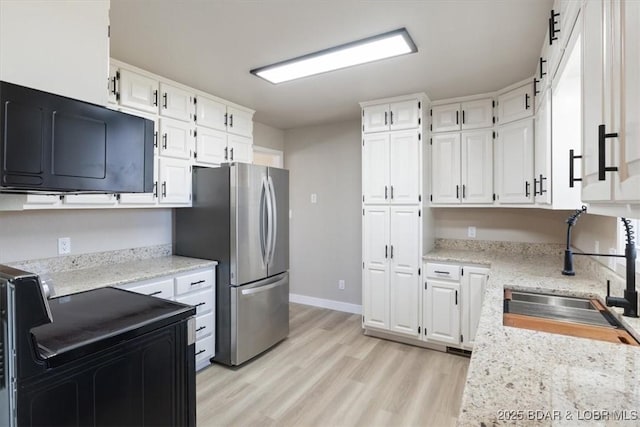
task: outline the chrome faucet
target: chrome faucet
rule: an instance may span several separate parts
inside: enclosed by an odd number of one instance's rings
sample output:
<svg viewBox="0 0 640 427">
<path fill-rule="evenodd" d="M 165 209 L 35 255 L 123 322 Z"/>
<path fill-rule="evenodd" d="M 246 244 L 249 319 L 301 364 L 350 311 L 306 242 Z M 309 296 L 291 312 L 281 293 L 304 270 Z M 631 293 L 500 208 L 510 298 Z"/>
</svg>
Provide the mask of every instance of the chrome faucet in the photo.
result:
<svg viewBox="0 0 640 427">
<path fill-rule="evenodd" d="M 634 238 L 635 233 L 628 219 L 620 218 L 625 228 L 626 235 L 625 254 L 573 253 L 570 247 L 571 233 L 571 229 L 576 223 L 578 218 L 581 214 L 586 212 L 586 207 L 582 205 L 582 209 L 576 210 L 566 221 L 568 225 L 567 234 L 567 243 L 564 256 L 564 267 L 562 274 L 572 276 L 576 274 L 573 268 L 573 255 L 603 256 L 610 257 L 621 257 L 626 259 L 626 287 L 623 297 L 614 297 L 610 296 L 610 282 L 607 280 L 607 295 L 605 301 L 607 306 L 612 307 L 619 307 L 624 309 L 623 315 L 629 317 L 638 317 L 638 294 L 636 287 L 635 269 L 637 254 Z"/>
</svg>

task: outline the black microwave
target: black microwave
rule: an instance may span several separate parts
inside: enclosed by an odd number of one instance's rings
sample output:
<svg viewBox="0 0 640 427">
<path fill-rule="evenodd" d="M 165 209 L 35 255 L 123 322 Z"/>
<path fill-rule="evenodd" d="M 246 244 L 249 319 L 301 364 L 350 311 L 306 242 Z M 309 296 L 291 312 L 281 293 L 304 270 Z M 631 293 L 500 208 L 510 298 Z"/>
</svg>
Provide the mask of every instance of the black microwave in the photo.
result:
<svg viewBox="0 0 640 427">
<path fill-rule="evenodd" d="M 5 82 L 0 82 L 0 192 L 76 193 L 89 192 L 100 193 L 153 192 L 153 175 L 154 125 L 153 121 L 85 102 Z"/>
</svg>

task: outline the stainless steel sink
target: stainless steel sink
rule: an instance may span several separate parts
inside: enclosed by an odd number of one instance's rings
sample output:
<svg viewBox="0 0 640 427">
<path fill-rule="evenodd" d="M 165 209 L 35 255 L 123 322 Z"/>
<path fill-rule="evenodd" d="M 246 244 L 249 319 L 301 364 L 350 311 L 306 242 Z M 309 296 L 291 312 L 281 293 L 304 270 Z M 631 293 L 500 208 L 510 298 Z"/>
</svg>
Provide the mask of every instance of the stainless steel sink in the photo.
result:
<svg viewBox="0 0 640 427">
<path fill-rule="evenodd" d="M 615 328 L 620 324 L 607 312 L 602 312 L 597 309 L 589 299 L 536 293 L 519 291 L 511 291 L 511 299 L 505 299 L 505 303 L 504 312 L 551 319 L 576 323 Z"/>
</svg>

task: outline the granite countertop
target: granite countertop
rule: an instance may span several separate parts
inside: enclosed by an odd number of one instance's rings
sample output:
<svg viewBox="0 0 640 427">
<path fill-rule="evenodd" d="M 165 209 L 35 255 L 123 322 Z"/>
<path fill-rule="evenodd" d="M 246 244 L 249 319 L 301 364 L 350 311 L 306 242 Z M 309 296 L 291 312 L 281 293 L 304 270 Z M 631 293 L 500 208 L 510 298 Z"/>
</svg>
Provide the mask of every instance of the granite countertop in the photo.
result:
<svg viewBox="0 0 640 427">
<path fill-rule="evenodd" d="M 618 344 L 503 326 L 503 289 L 506 287 L 585 297 L 595 297 L 603 301 L 606 294 L 606 284 L 577 269 L 576 277 L 568 277 L 561 274 L 563 256 L 446 249 L 436 249 L 423 258 L 428 261 L 443 261 L 490 265 L 491 269 L 460 410 L 458 425 L 467 426 L 514 424 L 521 425 L 617 425 L 621 423 L 631 425 L 640 421 L 640 348 Z M 640 337 L 640 320 L 620 316 L 621 310 L 615 309 L 619 319 L 636 338 Z M 621 290 L 612 288 L 612 294 L 621 296 Z"/>
<path fill-rule="evenodd" d="M 201 268 L 211 267 L 217 265 L 217 261 L 207 260 L 170 255 L 160 257 L 103 265 L 87 268 L 46 274 L 53 281 L 56 296 L 64 295 L 107 286 L 118 286 L 128 283 L 166 276 Z"/>
</svg>

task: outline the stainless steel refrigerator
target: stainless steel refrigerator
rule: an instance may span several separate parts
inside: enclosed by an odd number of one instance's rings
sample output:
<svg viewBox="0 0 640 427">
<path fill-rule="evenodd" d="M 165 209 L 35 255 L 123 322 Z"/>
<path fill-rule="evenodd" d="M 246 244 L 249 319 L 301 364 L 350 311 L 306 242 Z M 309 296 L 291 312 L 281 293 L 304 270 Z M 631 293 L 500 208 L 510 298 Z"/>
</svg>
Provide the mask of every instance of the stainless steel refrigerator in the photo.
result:
<svg viewBox="0 0 640 427">
<path fill-rule="evenodd" d="M 250 164 L 234 163 L 215 168 L 193 167 L 193 202 L 191 208 L 176 209 L 174 228 L 174 254 L 220 261 L 216 270 L 216 346 L 213 361 L 229 365 L 239 365 L 268 349 L 288 336 L 289 328 L 289 226 L 288 222 L 289 179 L 287 170 Z"/>
</svg>

